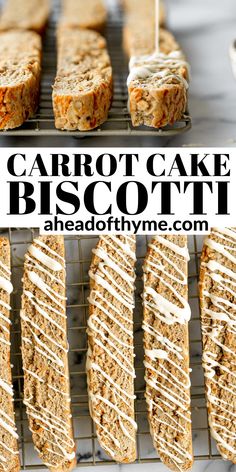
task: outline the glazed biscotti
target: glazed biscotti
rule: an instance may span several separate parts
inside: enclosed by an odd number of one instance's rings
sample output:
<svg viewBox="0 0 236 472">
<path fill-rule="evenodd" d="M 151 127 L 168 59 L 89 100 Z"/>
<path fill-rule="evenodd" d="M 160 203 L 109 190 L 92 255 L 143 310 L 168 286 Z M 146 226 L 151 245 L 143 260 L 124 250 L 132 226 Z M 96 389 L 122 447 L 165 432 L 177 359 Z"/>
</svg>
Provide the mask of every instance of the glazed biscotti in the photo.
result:
<svg viewBox="0 0 236 472">
<path fill-rule="evenodd" d="M 38 106 L 40 86 L 42 45 L 40 36 L 33 32 L 25 31 L 9 31 L 11 32 L 0 33 L 0 129 L 5 130 L 15 128 L 21 126 L 28 118 L 33 116 L 36 111 Z"/>
<path fill-rule="evenodd" d="M 16 472 L 20 471 L 20 464 L 18 446 L 18 436 L 16 431 L 14 411 L 12 379 L 10 359 L 10 327 L 11 323 L 10 318 L 10 295 L 13 290 L 11 282 L 10 259 L 10 250 L 9 241 L 5 238 L 0 238 L 0 471 L 7 472 Z"/>
<path fill-rule="evenodd" d="M 34 240 L 25 257 L 21 318 L 23 367 L 24 373 L 24 401 L 34 445 L 42 461 L 52 472 L 63 472 L 72 470 L 76 463 L 75 456 L 75 446 L 73 437 L 71 413 L 68 362 L 67 324 L 66 311 L 65 266 L 64 243 L 62 236 L 45 236 Z"/>
<path fill-rule="evenodd" d="M 187 97 L 189 73 L 188 66 L 183 53 L 175 39 L 171 33 L 164 29 L 160 29 L 159 34 L 159 51 L 155 52 L 156 31 L 155 16 L 155 2 L 152 2 L 148 11 L 143 11 L 141 7 L 128 12 L 126 16 L 123 37 L 124 48 L 127 54 L 130 58 L 130 73 L 127 81 L 129 98 L 129 109 L 133 126 L 140 126 L 144 125 L 149 127 L 158 128 L 173 124 L 177 121 L 181 119 L 187 108 Z"/>
<path fill-rule="evenodd" d="M 88 131 L 97 127 L 106 121 L 112 100 L 113 87 L 112 82 L 112 68 L 105 40 L 98 32 L 81 29 L 73 29 L 59 28 L 58 35 L 58 64 L 57 75 L 54 86 L 53 95 L 53 104 L 56 128 L 64 130 L 73 130 Z"/>
<path fill-rule="evenodd" d="M 158 128 L 164 127 L 168 125 L 172 125 L 177 121 L 181 119 L 187 108 L 187 104 L 188 80 L 189 76 L 188 71 L 188 65 L 181 51 L 175 51 L 168 54 L 160 53 L 155 53 L 149 56 L 144 56 L 132 57 L 130 61 L 130 73 L 128 79 L 129 107 L 132 123 L 134 127 L 144 125 L 149 127 Z"/>
<path fill-rule="evenodd" d="M 135 237 L 121 236 L 101 236 L 97 246 L 93 253 L 92 265 L 89 272 L 91 284 L 89 303 L 88 337 L 89 345 L 87 361 L 88 390 L 91 415 L 95 423 L 98 439 L 102 447 L 113 460 L 120 463 L 129 463 L 136 460 L 136 428 L 134 406 L 134 380 L 135 376 L 134 367 L 133 322 L 135 273 L 134 269 L 136 257 L 135 252 Z"/>
<path fill-rule="evenodd" d="M 183 236 L 156 236 L 150 244 L 144 264 L 144 320 L 143 324 L 144 334 L 145 365 L 146 373 L 146 399 L 148 407 L 149 421 L 154 444 L 164 464 L 170 469 L 177 472 L 190 470 L 193 462 L 191 427 L 190 392 L 189 349 L 188 324 L 191 315 L 188 300 L 188 259 L 187 238 Z"/>
<path fill-rule="evenodd" d="M 41 34 L 44 32 L 49 17 L 50 11 L 50 0 L 6 0 L 4 7 L 0 16 L 0 31 L 14 30 L 18 29 L 23 30 L 31 30 Z"/>
<path fill-rule="evenodd" d="M 60 27 L 83 28 L 90 29 L 100 31 L 104 28 L 107 20 L 107 9 L 104 0 L 86 0 L 86 5 L 84 0 L 63 0 L 62 5 L 62 14 L 60 22 Z"/>
<path fill-rule="evenodd" d="M 206 238 L 201 259 L 200 282 L 201 316 L 203 344 L 203 365 L 205 372 L 206 394 L 211 432 L 217 443 L 218 448 L 223 458 L 236 463 L 236 425 L 235 421 L 236 413 L 236 295 L 236 228 L 214 228 L 209 237 Z"/>
</svg>

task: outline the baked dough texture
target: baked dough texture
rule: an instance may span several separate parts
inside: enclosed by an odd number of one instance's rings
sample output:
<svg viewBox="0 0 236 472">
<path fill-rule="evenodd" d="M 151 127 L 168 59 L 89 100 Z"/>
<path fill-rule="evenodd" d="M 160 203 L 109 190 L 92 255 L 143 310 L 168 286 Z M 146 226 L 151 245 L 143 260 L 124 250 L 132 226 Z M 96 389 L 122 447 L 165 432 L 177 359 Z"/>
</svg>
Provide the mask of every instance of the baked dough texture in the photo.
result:
<svg viewBox="0 0 236 472">
<path fill-rule="evenodd" d="M 107 120 L 110 107 L 112 102 L 113 88 L 112 68 L 105 39 L 98 33 L 90 30 L 67 28 L 61 27 L 58 31 L 58 68 L 53 90 L 53 104 L 56 128 L 64 130 L 71 130 L 88 131 L 98 127 Z"/>
<path fill-rule="evenodd" d="M 10 247 L 8 239 L 1 237 L 0 240 L 0 472 L 20 472 L 20 463 L 18 445 L 18 437 L 15 424 L 15 419 L 13 397 L 12 375 L 11 371 L 10 352 L 11 347 L 10 338 L 10 328 L 11 324 L 10 317 L 10 295 L 13 290 L 11 283 L 10 258 Z"/>
<path fill-rule="evenodd" d="M 76 464 L 75 445 L 73 437 L 68 360 L 67 322 L 66 313 L 65 266 L 64 241 L 62 236 L 42 236 L 34 240 L 25 257 L 21 316 L 22 350 L 24 377 L 24 402 L 34 445 L 43 463 L 53 472 L 64 472 L 72 470 Z"/>
<path fill-rule="evenodd" d="M 203 365 L 205 373 L 205 380 L 209 422 L 211 433 L 217 444 L 218 449 L 223 458 L 236 463 L 236 424 L 235 420 L 236 412 L 236 364 L 235 360 L 236 352 L 236 237 L 236 228 L 213 228 L 211 234 L 206 238 L 202 253 L 200 273 L 200 293 L 203 348 Z"/>
<path fill-rule="evenodd" d="M 88 340 L 89 344 L 87 361 L 88 391 L 91 415 L 95 423 L 98 439 L 102 447 L 113 460 L 120 463 L 130 463 L 136 460 L 136 429 L 134 405 L 134 381 L 135 377 L 134 366 L 133 321 L 135 273 L 134 269 L 136 257 L 135 252 L 135 236 L 109 236 L 101 236 L 93 254 L 92 263 L 89 271 L 91 286 L 89 301 Z"/>
<path fill-rule="evenodd" d="M 190 372 L 189 367 L 189 345 L 188 324 L 191 314 L 188 302 L 188 261 L 187 236 L 156 236 L 149 245 L 144 264 L 144 319 L 143 324 L 144 336 L 146 395 L 150 427 L 154 445 L 162 461 L 170 470 L 178 472 L 191 470 L 193 463 L 192 437 L 191 426 Z"/>
<path fill-rule="evenodd" d="M 41 65 L 42 45 L 40 36 L 36 33 L 28 31 L 8 31 L 10 32 L 0 33 L 0 130 L 12 129 L 21 126 L 26 120 L 34 115 L 38 107 L 39 100 L 41 69 Z"/>
</svg>

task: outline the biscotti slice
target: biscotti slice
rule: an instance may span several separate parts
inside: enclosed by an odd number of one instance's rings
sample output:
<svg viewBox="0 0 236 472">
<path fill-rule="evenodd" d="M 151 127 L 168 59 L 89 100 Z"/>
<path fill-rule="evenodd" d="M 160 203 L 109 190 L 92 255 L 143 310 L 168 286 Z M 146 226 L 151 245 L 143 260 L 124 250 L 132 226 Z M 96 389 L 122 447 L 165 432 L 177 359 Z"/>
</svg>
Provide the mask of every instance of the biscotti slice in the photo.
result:
<svg viewBox="0 0 236 472">
<path fill-rule="evenodd" d="M 49 17 L 50 11 L 50 0 L 6 0 L 6 1 L 1 14 L 0 15 L 0 31 L 15 30 L 15 29 L 26 30 L 31 30 L 41 34 L 44 32 Z"/>
<path fill-rule="evenodd" d="M 130 463 L 136 460 L 136 429 L 134 405 L 134 381 L 135 377 L 134 366 L 133 322 L 135 274 L 134 269 L 136 259 L 135 254 L 136 241 L 134 236 L 109 236 L 101 236 L 94 252 L 89 274 L 91 283 L 91 288 L 89 301 L 88 338 L 89 344 L 87 362 L 88 390 L 91 415 L 95 423 L 99 442 L 108 455 L 118 463 Z"/>
<path fill-rule="evenodd" d="M 201 259 L 200 284 L 201 317 L 203 345 L 203 365 L 205 372 L 206 393 L 211 434 L 216 441 L 219 451 L 223 458 L 236 463 L 236 424 L 235 420 L 236 414 L 236 228 L 214 228 L 205 241 Z"/>
<path fill-rule="evenodd" d="M 111 64 L 105 40 L 99 33 L 93 31 L 81 29 L 71 29 L 59 28 L 58 35 L 58 61 L 57 76 L 55 80 L 53 94 L 53 104 L 56 128 L 64 130 L 74 130 L 87 131 L 96 128 L 107 120 L 109 110 L 111 105 L 113 92 Z"/>
<path fill-rule="evenodd" d="M 144 335 L 146 395 L 151 433 L 152 433 L 154 445 L 160 455 L 161 460 L 169 469 L 177 472 L 190 470 L 193 463 L 190 398 L 189 342 L 188 325 L 191 315 L 188 300 L 188 264 L 189 256 L 187 246 L 187 236 L 156 236 L 149 245 L 148 251 L 144 264 L 144 320 L 143 325 Z"/>
<path fill-rule="evenodd" d="M 132 123 L 134 127 L 144 125 L 149 127 L 158 128 L 173 124 L 182 118 L 187 108 L 188 76 L 188 66 L 181 51 L 175 51 L 168 54 L 159 53 L 155 53 L 150 56 L 142 56 L 130 58 L 130 73 L 128 79 L 129 107 Z"/>
<path fill-rule="evenodd" d="M 0 237 L 0 242 L 0 470 L 6 472 L 16 472 L 20 471 L 20 464 L 18 446 L 18 436 L 16 431 L 14 411 L 13 396 L 12 377 L 10 359 L 10 350 L 11 346 L 10 339 L 10 327 L 11 323 L 10 318 L 10 295 L 13 290 L 11 282 L 10 259 L 10 250 L 9 241 L 5 238 Z"/>
<path fill-rule="evenodd" d="M 40 86 L 42 45 L 40 36 L 33 32 L 25 31 L 12 31 L 10 32 L 0 33 L 0 130 L 12 129 L 20 126 L 30 117 L 34 115 L 38 107 Z"/>
<path fill-rule="evenodd" d="M 104 27 L 107 20 L 107 9 L 104 0 L 86 0 L 86 5 L 84 0 L 63 0 L 62 5 L 62 14 L 60 22 L 60 27 L 82 28 L 95 30 L 100 32 Z"/>
<path fill-rule="evenodd" d="M 155 7 L 156 0 L 121 0 L 121 2 L 125 10 L 125 14 L 129 13 L 141 16 L 142 14 L 142 18 L 148 18 L 152 19 L 153 24 L 155 21 L 155 11 L 156 5 Z M 160 26 L 164 26 L 166 18 L 164 3 L 162 0 L 160 0 L 159 3 L 159 22 Z"/>
<path fill-rule="evenodd" d="M 24 401 L 35 448 L 44 464 L 53 472 L 62 472 L 72 470 L 76 463 L 75 456 L 75 447 L 72 428 L 70 390 L 69 378 L 66 306 L 65 271 L 64 241 L 62 236 L 43 236 L 34 240 L 25 257 L 21 318 L 23 368 L 24 372 Z"/>
</svg>

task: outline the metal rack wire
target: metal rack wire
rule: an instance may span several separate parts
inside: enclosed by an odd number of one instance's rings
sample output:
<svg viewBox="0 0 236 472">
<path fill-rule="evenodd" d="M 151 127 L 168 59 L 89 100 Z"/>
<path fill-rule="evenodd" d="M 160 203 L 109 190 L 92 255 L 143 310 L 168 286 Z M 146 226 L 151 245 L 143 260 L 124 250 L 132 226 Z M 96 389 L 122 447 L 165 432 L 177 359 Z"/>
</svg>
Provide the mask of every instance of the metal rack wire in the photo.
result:
<svg viewBox="0 0 236 472">
<path fill-rule="evenodd" d="M 74 236 L 65 238 L 67 269 L 67 294 L 68 332 L 70 347 L 69 355 L 73 419 L 77 452 L 78 467 L 102 465 L 110 465 L 114 463 L 107 457 L 98 444 L 93 423 L 89 415 L 86 382 L 85 361 L 87 346 L 86 330 L 88 309 L 87 299 L 89 291 L 89 283 L 88 272 L 91 256 L 91 249 L 95 246 L 97 238 L 93 236 Z M 20 439 L 21 460 L 22 470 L 32 470 L 44 469 L 33 448 L 32 439 L 27 426 L 27 420 L 23 402 L 23 378 L 20 348 L 20 329 L 19 316 L 24 253 L 38 232 L 33 229 L 7 229 L 6 234 L 10 240 L 12 256 L 12 276 L 14 287 L 14 291 L 12 299 L 12 316 L 13 320 L 12 333 L 12 362 L 14 366 L 13 375 L 17 423 Z M 202 245 L 201 238 L 193 236 L 188 238 L 191 257 L 189 269 L 189 294 L 192 311 L 192 319 L 190 325 L 190 345 L 192 376 L 192 409 L 194 454 L 196 460 L 216 459 L 220 458 L 210 434 L 204 395 L 204 385 L 203 372 L 201 364 L 201 342 L 199 318 L 199 306 L 197 290 L 199 267 L 199 258 Z M 136 372 L 137 376 L 135 388 L 137 397 L 136 406 L 136 419 L 139 427 L 137 436 L 138 454 L 137 463 L 160 462 L 153 448 L 148 426 L 146 406 L 144 399 L 144 376 L 141 321 L 142 317 L 142 304 L 141 300 L 142 286 L 142 263 L 146 252 L 148 241 L 148 237 L 140 236 L 137 240 L 137 269 L 135 323 Z"/>
<path fill-rule="evenodd" d="M 24 123 L 21 127 L 17 129 L 0 132 L 0 136 L 19 136 L 23 137 L 42 136 L 46 137 L 53 136 L 64 136 L 80 138 L 91 136 L 99 137 L 110 136 L 147 136 L 170 137 L 185 132 L 191 128 L 191 119 L 190 115 L 186 113 L 181 120 L 174 125 L 163 128 L 158 130 L 144 127 L 137 128 L 133 128 L 131 122 L 127 106 L 128 99 L 126 82 L 127 78 L 127 61 L 122 52 L 122 29 L 123 23 L 121 10 L 117 1 L 116 9 L 111 12 L 107 28 L 106 35 L 112 62 L 114 77 L 114 98 L 107 122 L 95 130 L 84 132 L 75 131 L 71 132 L 61 131 L 55 129 L 52 105 L 52 87 L 56 73 L 56 55 L 55 32 L 56 21 L 59 13 L 59 0 L 54 0 L 53 7 L 53 14 L 48 26 L 44 41 L 41 93 L 39 109 L 35 116 Z"/>
</svg>

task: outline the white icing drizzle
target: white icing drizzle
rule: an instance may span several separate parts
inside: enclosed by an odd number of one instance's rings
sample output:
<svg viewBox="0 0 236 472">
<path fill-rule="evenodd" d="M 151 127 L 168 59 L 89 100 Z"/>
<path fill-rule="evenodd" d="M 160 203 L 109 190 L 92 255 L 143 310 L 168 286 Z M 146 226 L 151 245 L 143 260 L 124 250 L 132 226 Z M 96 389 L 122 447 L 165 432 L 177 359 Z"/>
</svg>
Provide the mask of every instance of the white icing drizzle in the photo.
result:
<svg viewBox="0 0 236 472">
<path fill-rule="evenodd" d="M 88 334 L 93 337 L 93 342 L 105 352 L 108 358 L 113 360 L 116 365 L 121 368 L 126 377 L 136 378 L 132 359 L 134 355 L 133 340 L 133 323 L 132 319 L 134 306 L 134 299 L 133 290 L 135 279 L 134 271 L 135 253 L 132 248 L 135 240 L 133 236 L 100 236 L 101 243 L 105 243 L 109 250 L 104 250 L 101 244 L 92 252 L 100 259 L 95 273 L 91 270 L 89 274 L 91 279 L 101 288 L 105 289 L 121 306 L 119 307 L 102 294 L 98 288 L 92 289 L 88 301 L 94 309 L 88 320 Z M 91 413 L 95 424 L 104 431 L 99 435 L 103 445 L 111 457 L 115 457 L 117 448 L 121 447 L 119 442 L 105 426 L 101 424 L 101 419 L 95 408 L 98 403 L 103 403 L 116 413 L 121 431 L 130 441 L 134 441 L 130 428 L 136 431 L 137 425 L 133 418 L 133 403 L 136 396 L 129 393 L 122 385 L 118 385 L 112 376 L 104 370 L 104 365 L 91 360 L 93 355 L 89 346 L 87 358 L 87 371 L 94 370 L 101 383 L 110 387 L 111 399 L 105 398 L 99 393 L 89 392 Z M 126 335 L 127 341 L 122 340 L 116 333 L 117 328 Z M 109 447 L 105 445 L 104 437 L 109 438 Z M 124 283 L 116 282 L 118 276 Z M 123 306 L 125 311 L 130 314 L 123 315 Z M 124 322 L 131 327 L 124 326 Z M 131 352 L 128 357 L 126 351 Z M 130 424 L 128 429 L 126 423 Z M 114 448 L 110 446 L 114 443 Z M 104 314 L 102 318 L 100 313 Z"/>
<path fill-rule="evenodd" d="M 205 372 L 207 391 L 207 398 L 208 402 L 211 406 L 209 413 L 209 422 L 211 429 L 212 435 L 216 440 L 219 447 L 227 451 L 224 457 L 228 454 L 236 455 L 236 448 L 235 444 L 236 434 L 236 430 L 232 426 L 236 418 L 236 412 L 234 407 L 236 394 L 236 376 L 235 363 L 236 351 L 234 347 L 236 344 L 236 231 L 232 228 L 213 228 L 212 235 L 205 240 L 205 245 L 216 254 L 217 259 L 210 259 L 206 262 L 202 262 L 202 267 L 204 271 L 204 279 L 211 279 L 213 285 L 211 290 L 203 289 L 203 295 L 202 318 L 202 329 L 205 348 L 203 354 L 203 365 Z M 233 337 L 228 346 L 225 340 L 225 336 L 230 333 Z M 216 349 L 217 347 L 218 355 L 210 351 L 208 347 L 213 344 Z M 224 393 L 229 395 L 229 401 L 223 400 L 222 396 Z M 229 268 L 227 264 L 234 264 L 234 268 Z M 209 304 L 205 301 L 210 300 L 210 308 L 208 308 Z M 214 240 L 216 236 L 219 241 Z M 217 392 L 221 392 L 218 396 Z"/>
<path fill-rule="evenodd" d="M 192 460 L 192 456 L 187 451 L 182 449 L 179 440 L 174 437 L 186 435 L 186 428 L 181 425 L 177 418 L 183 419 L 187 423 L 191 423 L 190 412 L 190 377 L 184 366 L 185 354 L 180 346 L 172 342 L 159 331 L 157 327 L 147 321 L 147 316 L 143 323 L 143 329 L 146 337 L 152 337 L 155 348 L 151 349 L 145 349 L 145 363 L 146 373 L 145 380 L 147 385 L 146 397 L 152 425 L 156 424 L 153 429 L 159 431 L 163 423 L 173 431 L 173 437 L 168 437 L 167 432 L 163 438 L 158 433 L 154 435 L 154 440 L 158 447 L 159 452 L 170 458 L 179 471 L 185 470 L 186 461 Z M 187 244 L 182 247 L 168 237 L 156 236 L 149 246 L 151 251 L 146 259 L 144 267 L 144 310 L 157 320 L 168 325 L 178 324 L 187 326 L 191 316 L 190 308 L 186 299 L 180 295 L 180 288 L 187 285 L 186 269 L 182 269 L 183 264 L 187 265 L 189 258 Z M 165 288 L 164 295 L 158 293 L 153 284 L 153 278 Z M 176 303 L 171 302 L 166 298 L 171 296 L 176 299 Z M 157 392 L 157 400 L 153 398 L 153 390 Z M 151 286 L 148 281 L 151 274 Z"/>
<path fill-rule="evenodd" d="M 0 447 L 1 451 L 0 458 L 0 468 L 5 471 L 9 470 L 9 462 L 13 461 L 12 456 L 17 456 L 18 454 L 17 446 L 15 441 L 18 440 L 18 436 L 15 424 L 14 418 L 7 414 L 4 408 L 0 407 L 0 422 L 1 438 L 4 433 L 4 441 L 0 439 Z M 0 312 L 0 344 L 3 346 L 0 348 L 7 352 L 7 356 L 10 355 L 10 331 L 11 321 L 5 312 Z M 11 281 L 11 272 L 9 267 L 0 260 L 0 289 L 9 296 L 13 291 L 13 287 Z M 4 398 L 6 396 L 5 400 L 12 403 L 13 401 L 13 387 L 8 380 L 10 374 L 5 365 L 5 368 L 0 370 L 4 376 L 0 378 L 0 395 Z M 2 300 L 0 300 L 0 306 L 9 313 L 11 309 L 10 305 Z M 10 434 L 11 440 L 6 436 Z"/>
<path fill-rule="evenodd" d="M 133 81 L 143 81 L 155 79 L 156 86 L 159 87 L 166 84 L 177 83 L 182 83 L 187 91 L 189 86 L 187 80 L 178 72 L 181 67 L 183 67 L 189 70 L 188 63 L 184 59 L 181 51 L 173 51 L 168 54 L 165 54 L 160 52 L 156 52 L 150 55 L 134 56 L 130 58 L 129 68 L 130 72 L 127 81 L 128 88 Z"/>
<path fill-rule="evenodd" d="M 65 272 L 65 262 L 63 258 L 38 238 L 30 247 L 25 259 L 25 272 L 34 288 L 30 291 L 24 287 L 24 295 L 28 302 L 20 313 L 24 334 L 21 341 L 27 344 L 34 351 L 45 360 L 59 380 L 62 378 L 67 379 L 67 356 L 68 350 L 64 320 L 66 320 L 65 297 L 52 288 L 52 284 L 56 283 L 65 290 L 65 285 L 60 276 Z M 38 434 L 44 438 L 47 445 L 46 452 L 53 456 L 53 462 L 49 467 L 54 468 L 67 461 L 71 461 L 75 458 L 74 441 L 71 437 L 71 428 L 67 418 L 71 418 L 69 404 L 69 393 L 58 389 L 48 383 L 48 378 L 45 378 L 45 374 L 39 375 L 37 369 L 37 365 L 32 365 L 30 369 L 24 368 L 24 372 L 36 382 L 38 390 L 45 388 L 45 383 L 50 391 L 49 398 L 53 399 L 53 391 L 61 396 L 61 403 L 64 409 L 65 420 L 61 418 L 61 410 L 58 415 L 40 402 L 40 396 L 36 399 L 32 396 L 24 398 L 28 417 L 40 424 L 41 428 Z M 37 318 L 32 316 L 32 310 L 27 311 L 28 303 L 37 313 Z M 47 325 L 51 330 L 51 334 L 47 334 L 44 328 L 45 320 Z M 43 297 L 35 295 L 35 290 L 42 292 Z M 46 255 L 45 250 L 51 255 Z M 42 452 L 38 451 L 41 457 Z M 56 337 L 55 332 L 59 333 Z"/>
</svg>

